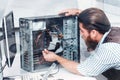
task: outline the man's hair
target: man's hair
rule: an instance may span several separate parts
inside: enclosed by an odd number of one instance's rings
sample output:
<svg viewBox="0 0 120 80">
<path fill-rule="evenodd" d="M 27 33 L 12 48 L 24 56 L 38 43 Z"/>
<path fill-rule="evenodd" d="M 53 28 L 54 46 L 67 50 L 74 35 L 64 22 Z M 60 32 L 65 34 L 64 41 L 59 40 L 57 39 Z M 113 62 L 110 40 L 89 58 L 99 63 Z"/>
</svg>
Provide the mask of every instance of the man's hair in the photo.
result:
<svg viewBox="0 0 120 80">
<path fill-rule="evenodd" d="M 83 27 L 89 31 L 93 30 L 97 30 L 99 33 L 103 34 L 108 31 L 109 31 L 109 30 L 111 26 L 109 21 L 107 17 L 103 11 L 97 8 L 89 8 L 81 12 L 78 16 L 78 21 L 82 23 L 83 23 Z"/>
</svg>

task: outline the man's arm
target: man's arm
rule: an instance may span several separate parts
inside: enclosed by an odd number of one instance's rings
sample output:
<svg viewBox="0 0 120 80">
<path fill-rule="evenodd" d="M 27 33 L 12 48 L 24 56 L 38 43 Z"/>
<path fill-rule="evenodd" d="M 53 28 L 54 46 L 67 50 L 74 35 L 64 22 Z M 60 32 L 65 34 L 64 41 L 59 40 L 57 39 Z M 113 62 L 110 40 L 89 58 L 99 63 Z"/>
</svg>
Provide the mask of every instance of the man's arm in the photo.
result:
<svg viewBox="0 0 120 80">
<path fill-rule="evenodd" d="M 46 61 L 52 61 L 50 62 L 56 61 L 61 64 L 64 68 L 73 73 L 77 74 L 81 75 L 80 74 L 77 69 L 77 67 L 79 64 L 79 63 L 72 61 L 66 59 L 60 56 L 59 56 L 52 52 L 45 49 L 43 52 L 43 55 Z"/>
<path fill-rule="evenodd" d="M 56 61 L 61 64 L 64 68 L 71 72 L 76 74 L 80 74 L 77 69 L 77 67 L 79 63 L 72 61 L 69 60 L 59 56 L 56 56 Z"/>
<path fill-rule="evenodd" d="M 63 10 L 60 12 L 58 13 L 61 14 L 65 14 L 65 16 L 75 15 L 79 15 L 80 14 L 82 10 L 73 8 L 74 9 L 69 9 Z"/>
</svg>

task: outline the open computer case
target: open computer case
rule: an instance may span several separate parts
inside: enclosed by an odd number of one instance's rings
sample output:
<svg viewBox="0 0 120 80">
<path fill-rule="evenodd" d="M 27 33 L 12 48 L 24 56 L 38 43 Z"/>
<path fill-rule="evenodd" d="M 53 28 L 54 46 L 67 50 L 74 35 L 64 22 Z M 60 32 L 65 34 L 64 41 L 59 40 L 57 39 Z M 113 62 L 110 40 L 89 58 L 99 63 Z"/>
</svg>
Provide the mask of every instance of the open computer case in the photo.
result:
<svg viewBox="0 0 120 80">
<path fill-rule="evenodd" d="M 80 61 L 79 41 L 79 30 L 77 16 L 65 16 L 54 15 L 50 16 L 34 17 L 19 18 L 20 31 L 20 36 L 21 54 L 21 68 L 25 70 L 30 72 L 34 72 L 42 70 L 46 67 L 51 65 L 51 62 L 49 62 L 45 61 L 42 54 L 42 50 L 47 49 L 54 52 L 59 55 L 64 57 L 64 58 L 78 62 Z"/>
</svg>

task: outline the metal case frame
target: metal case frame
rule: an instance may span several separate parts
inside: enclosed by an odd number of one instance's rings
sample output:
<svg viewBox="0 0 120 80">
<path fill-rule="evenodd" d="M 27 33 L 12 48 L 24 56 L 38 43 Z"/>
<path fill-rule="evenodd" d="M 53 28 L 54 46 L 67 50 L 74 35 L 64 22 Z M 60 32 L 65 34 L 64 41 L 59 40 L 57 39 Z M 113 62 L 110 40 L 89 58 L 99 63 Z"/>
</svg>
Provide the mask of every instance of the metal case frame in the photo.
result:
<svg viewBox="0 0 120 80">
<path fill-rule="evenodd" d="M 65 16 L 54 15 L 50 16 L 35 17 L 25 18 L 21 18 L 19 19 L 20 29 L 20 43 L 22 47 L 21 54 L 21 68 L 25 70 L 30 72 L 34 72 L 39 71 L 45 68 L 46 67 L 51 65 L 51 63 L 49 62 L 44 61 L 44 59 L 42 55 L 42 50 L 46 48 L 47 49 L 52 51 L 59 55 L 64 57 L 64 58 L 78 62 L 80 62 L 79 39 L 79 33 L 78 20 L 77 16 Z"/>
</svg>

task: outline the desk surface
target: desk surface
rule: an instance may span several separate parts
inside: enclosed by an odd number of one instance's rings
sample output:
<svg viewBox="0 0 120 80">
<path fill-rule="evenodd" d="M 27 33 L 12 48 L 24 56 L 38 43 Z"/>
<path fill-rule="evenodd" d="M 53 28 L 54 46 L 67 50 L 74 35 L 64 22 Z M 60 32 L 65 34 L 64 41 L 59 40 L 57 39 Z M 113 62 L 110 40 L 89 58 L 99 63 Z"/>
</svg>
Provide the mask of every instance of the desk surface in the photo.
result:
<svg viewBox="0 0 120 80">
<path fill-rule="evenodd" d="M 95 78 L 91 77 L 86 77 L 74 74 L 69 72 L 63 68 L 62 67 L 58 73 L 53 76 L 56 76 L 54 77 L 58 79 L 71 80 L 97 80 Z"/>
<path fill-rule="evenodd" d="M 69 72 L 63 68 L 60 68 L 59 72 L 53 75 L 51 76 L 53 77 L 48 77 L 47 80 L 96 80 L 96 78 L 92 77 L 85 77 L 73 74 Z M 46 73 L 44 72 L 36 72 L 38 73 L 25 74 L 30 76 L 31 74 L 31 76 L 34 75 L 38 75 L 39 74 L 40 75 Z M 22 80 L 21 76 L 15 76 L 15 78 L 14 76 L 15 80 Z M 54 71 L 53 70 L 53 72 L 54 72 Z M 42 77 L 41 78 L 42 80 Z M 35 80 L 36 80 L 36 79 L 35 78 Z"/>
</svg>

